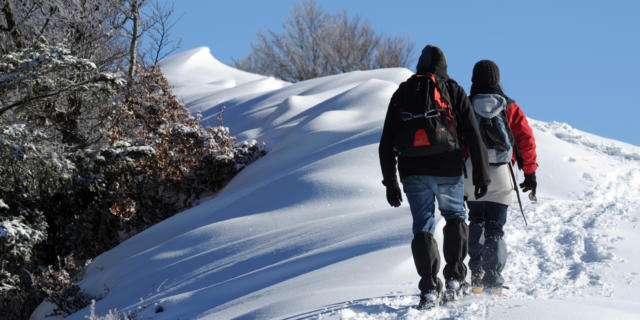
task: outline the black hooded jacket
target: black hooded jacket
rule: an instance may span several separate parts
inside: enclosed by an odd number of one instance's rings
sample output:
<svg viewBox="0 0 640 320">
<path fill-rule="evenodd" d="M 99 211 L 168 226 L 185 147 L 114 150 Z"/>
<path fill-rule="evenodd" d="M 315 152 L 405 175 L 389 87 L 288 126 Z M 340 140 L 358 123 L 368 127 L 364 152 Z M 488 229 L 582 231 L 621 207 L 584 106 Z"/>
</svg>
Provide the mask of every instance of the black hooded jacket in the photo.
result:
<svg viewBox="0 0 640 320">
<path fill-rule="evenodd" d="M 464 165 L 462 151 L 458 150 L 427 157 L 400 157 L 394 149 L 394 140 L 398 125 L 392 121 L 391 111 L 399 107 L 401 87 L 393 95 L 389 104 L 379 145 L 379 155 L 382 172 L 385 185 L 389 185 L 397 180 L 396 175 L 396 163 L 401 178 L 413 175 L 444 176 L 462 176 Z M 454 80 L 449 78 L 446 72 L 446 62 L 430 63 L 425 63 L 423 59 L 425 51 L 418 64 L 419 68 L 418 73 L 424 73 L 429 72 L 437 74 L 440 78 L 445 79 L 450 98 L 450 102 L 459 128 L 458 132 L 462 135 L 462 142 L 470 154 L 473 168 L 473 183 L 477 186 L 487 186 L 490 182 L 486 147 L 482 141 L 478 128 L 474 111 L 466 93 Z"/>
</svg>

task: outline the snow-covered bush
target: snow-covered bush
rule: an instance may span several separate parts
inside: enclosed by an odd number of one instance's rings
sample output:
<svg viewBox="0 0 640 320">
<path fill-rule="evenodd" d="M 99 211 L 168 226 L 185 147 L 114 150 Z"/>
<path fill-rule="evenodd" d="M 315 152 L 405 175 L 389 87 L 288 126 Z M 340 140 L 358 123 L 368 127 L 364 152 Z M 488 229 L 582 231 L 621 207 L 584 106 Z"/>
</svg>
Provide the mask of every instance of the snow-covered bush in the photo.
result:
<svg viewBox="0 0 640 320">
<path fill-rule="evenodd" d="M 40 302 L 42 294 L 34 282 L 43 266 L 54 264 L 58 256 L 66 256 L 82 246 L 67 235 L 93 234 L 89 228 L 96 221 L 109 220 L 92 208 L 100 209 L 92 195 L 99 194 L 100 178 L 81 167 L 83 149 L 105 141 L 96 129 L 100 107 L 113 98 L 122 81 L 112 74 L 98 72 L 92 61 L 73 56 L 63 47 L 50 45 L 42 39 L 27 48 L 0 57 L 0 127 L 0 207 L 0 256 L 2 260 L 0 280 L 0 307 L 4 316 L 15 319 L 28 317 L 29 312 Z M 99 247 L 104 250 L 118 243 L 116 229 L 113 240 Z M 95 255 L 96 250 L 91 250 L 89 258 Z M 106 223 L 98 224 L 101 231 Z"/>
<path fill-rule="evenodd" d="M 90 310 L 90 314 L 84 317 L 90 320 L 133 320 L 137 317 L 135 313 L 131 312 L 125 313 L 121 313 L 116 309 L 110 309 L 105 316 L 100 316 L 96 314 L 95 305 L 96 301 L 92 299 Z"/>
<path fill-rule="evenodd" d="M 69 146 L 76 148 L 87 146 L 101 138 L 95 128 L 99 117 L 100 107 L 125 81 L 111 73 L 100 73 L 94 63 L 88 60 L 75 57 L 65 47 L 49 45 L 46 40 L 41 39 L 31 46 L 20 51 L 8 54 L 0 58 L 0 93 L 3 98 L 0 104 L 0 113 L 4 121 L 14 121 L 33 128 L 37 128 L 50 139 L 64 143 Z"/>
<path fill-rule="evenodd" d="M 199 199 L 202 194 L 215 192 L 228 182 L 243 167 L 264 153 L 263 148 L 254 142 L 236 145 L 234 137 L 229 136 L 229 128 L 217 127 L 206 129 L 201 126 L 199 117 L 192 116 L 184 106 L 180 104 L 171 92 L 168 82 L 157 67 L 140 68 L 136 82 L 126 99 L 108 109 L 104 118 L 106 135 L 112 143 L 125 143 L 133 147 L 151 147 L 155 155 L 143 159 L 117 180 L 119 192 L 127 196 L 111 208 L 112 213 L 126 219 L 129 231 L 136 231 L 164 219 L 189 206 Z"/>
<path fill-rule="evenodd" d="M 29 48 L 0 57 L 0 169 L 0 255 L 0 308 L 8 318 L 25 318 L 44 296 L 57 305 L 59 314 L 67 314 L 87 305 L 90 301 L 74 283 L 74 278 L 88 260 L 118 244 L 125 238 L 192 205 L 203 194 L 215 192 L 227 183 L 238 171 L 265 152 L 255 141 L 237 144 L 227 128 L 219 127 L 205 129 L 172 94 L 168 84 L 158 68 L 139 68 L 133 83 L 125 88 L 122 79 L 116 74 L 99 72 L 91 61 L 73 56 L 63 47 L 50 45 L 43 39 Z"/>
<path fill-rule="evenodd" d="M 48 227 L 46 212 L 46 204 L 47 194 L 56 189 L 70 177 L 72 164 L 57 156 L 54 146 L 43 148 L 42 142 L 45 138 L 40 130 L 33 130 L 22 124 L 0 125 L 0 195 L 0 258 L 2 262 L 0 269 L 0 307 L 9 317 L 18 318 L 24 317 L 20 310 L 26 306 L 37 304 L 36 299 L 28 299 L 28 297 L 38 296 L 37 291 L 32 285 L 32 274 L 37 264 L 33 261 L 40 257 L 38 248 L 47 237 Z"/>
<path fill-rule="evenodd" d="M 80 267 L 76 265 L 76 262 L 73 256 L 69 256 L 64 259 L 64 267 L 56 268 L 49 266 L 47 270 L 38 277 L 38 283 L 47 296 L 47 299 L 57 306 L 56 312 L 63 315 L 68 315 L 88 305 L 91 300 L 90 296 L 81 292 L 81 290 L 74 282 L 70 272 L 78 273 Z"/>
</svg>

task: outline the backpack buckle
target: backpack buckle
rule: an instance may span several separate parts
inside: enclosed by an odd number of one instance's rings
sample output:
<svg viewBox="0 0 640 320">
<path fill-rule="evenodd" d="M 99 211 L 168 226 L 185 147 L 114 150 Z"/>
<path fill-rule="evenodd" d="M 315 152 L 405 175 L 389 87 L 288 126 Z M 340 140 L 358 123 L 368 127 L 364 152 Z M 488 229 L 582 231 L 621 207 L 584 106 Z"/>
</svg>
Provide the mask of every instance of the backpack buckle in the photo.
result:
<svg viewBox="0 0 640 320">
<path fill-rule="evenodd" d="M 409 121 L 416 118 L 423 118 L 427 119 L 437 117 L 440 115 L 441 110 L 437 109 L 433 109 L 435 110 L 430 110 L 426 112 L 423 114 L 413 114 L 409 112 L 402 112 L 401 115 L 401 119 L 404 121 Z"/>
<path fill-rule="evenodd" d="M 411 113 L 407 112 L 402 112 L 401 115 L 401 119 L 404 121 L 408 121 L 412 120 L 415 116 Z"/>
<path fill-rule="evenodd" d="M 439 116 L 440 112 L 440 110 L 436 109 L 432 110 L 430 110 L 424 113 L 424 117 L 427 118 L 431 118 Z"/>
</svg>

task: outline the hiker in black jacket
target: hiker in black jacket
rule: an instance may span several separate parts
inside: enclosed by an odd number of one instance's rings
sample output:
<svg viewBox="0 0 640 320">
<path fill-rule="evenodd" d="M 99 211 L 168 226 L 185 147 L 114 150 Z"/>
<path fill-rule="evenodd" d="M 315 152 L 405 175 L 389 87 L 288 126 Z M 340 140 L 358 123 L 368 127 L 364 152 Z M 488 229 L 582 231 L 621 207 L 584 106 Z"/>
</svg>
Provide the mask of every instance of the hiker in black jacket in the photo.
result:
<svg viewBox="0 0 640 320">
<path fill-rule="evenodd" d="M 420 307 L 428 308 L 438 304 L 443 288 L 442 283 L 438 277 L 440 259 L 437 243 L 433 236 L 435 228 L 434 205 L 434 198 L 438 200 L 438 207 L 446 222 L 443 231 L 443 250 L 446 265 L 443 271 L 445 282 L 444 300 L 454 299 L 469 288 L 465 280 L 467 271 L 464 261 L 467 254 L 468 227 L 465 221 L 466 213 L 463 203 L 463 145 L 469 151 L 473 166 L 473 181 L 476 198 L 481 198 L 486 192 L 490 182 L 486 148 L 480 137 L 474 111 L 464 90 L 452 79 L 448 78 L 446 59 L 441 50 L 434 46 L 428 45 L 423 50 L 417 65 L 417 73 L 401 84 L 390 100 L 379 146 L 379 156 L 388 203 L 397 208 L 403 200 L 396 175 L 396 164 L 412 212 L 414 237 L 411 245 L 414 261 L 420 278 L 419 287 L 421 294 Z M 415 82 L 426 77 L 439 84 L 433 94 L 441 96 L 441 100 L 445 103 L 454 126 L 455 147 L 448 151 L 425 156 L 416 156 L 407 152 L 401 154 L 397 137 L 410 118 L 433 118 L 427 113 L 407 116 L 406 105 L 417 90 Z M 435 137 L 430 132 L 425 136 L 423 131 L 415 134 L 414 146 L 429 146 Z"/>
</svg>

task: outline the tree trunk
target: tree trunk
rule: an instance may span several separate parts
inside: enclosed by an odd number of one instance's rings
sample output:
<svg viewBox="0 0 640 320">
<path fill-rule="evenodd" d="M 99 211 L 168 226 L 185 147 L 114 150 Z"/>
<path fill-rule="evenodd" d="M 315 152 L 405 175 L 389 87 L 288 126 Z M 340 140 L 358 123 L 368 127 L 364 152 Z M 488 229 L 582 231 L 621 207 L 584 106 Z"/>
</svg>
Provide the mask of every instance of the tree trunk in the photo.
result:
<svg viewBox="0 0 640 320">
<path fill-rule="evenodd" d="M 131 41 L 129 53 L 130 57 L 130 64 L 128 72 L 128 87 L 131 88 L 133 84 L 133 79 L 137 62 L 137 46 L 139 34 L 138 35 L 139 23 L 139 7 L 138 0 L 131 0 L 131 12 L 132 26 Z"/>
<path fill-rule="evenodd" d="M 11 2 L 7 0 L 8 1 L 4 1 L 4 4 L 1 10 L 2 14 L 5 17 L 6 27 L 1 26 L 1 30 L 9 33 L 13 39 L 13 43 L 16 48 L 24 48 L 24 42 L 21 33 L 17 26 L 16 20 Z M 7 52 L 13 49 L 9 48 L 7 44 L 3 43 L 2 46 L 2 51 Z"/>
</svg>

